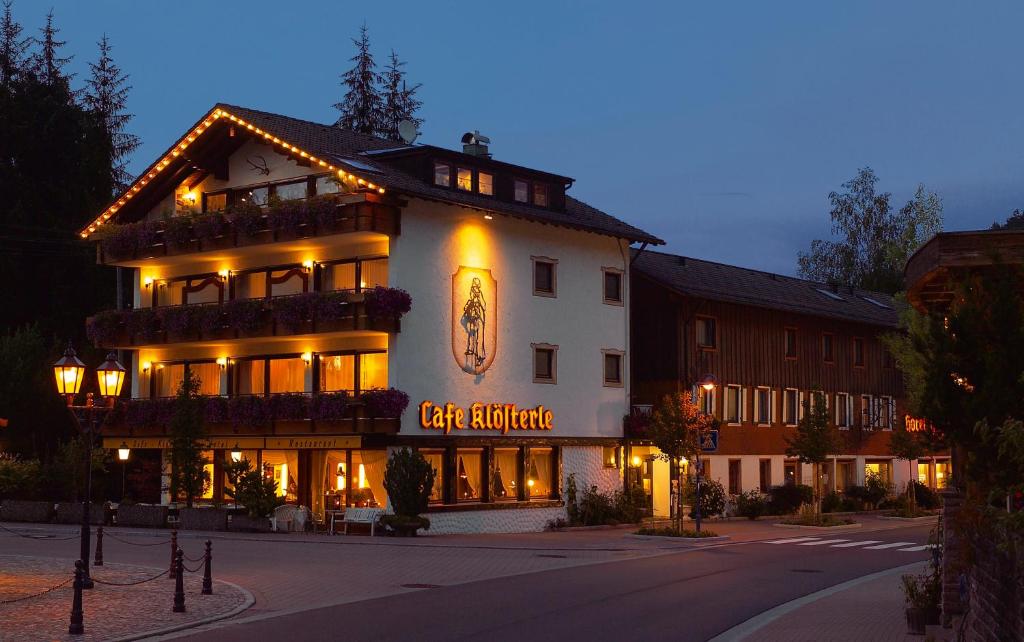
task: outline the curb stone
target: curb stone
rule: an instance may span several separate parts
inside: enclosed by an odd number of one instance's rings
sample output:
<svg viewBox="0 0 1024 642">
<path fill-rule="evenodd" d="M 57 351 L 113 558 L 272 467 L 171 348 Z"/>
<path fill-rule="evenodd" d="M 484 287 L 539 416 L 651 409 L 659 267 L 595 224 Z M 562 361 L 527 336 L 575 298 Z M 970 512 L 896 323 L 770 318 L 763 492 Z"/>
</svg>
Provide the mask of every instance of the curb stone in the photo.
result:
<svg viewBox="0 0 1024 642">
<path fill-rule="evenodd" d="M 651 535 L 641 535 L 633 533 L 625 534 L 626 538 L 649 540 L 660 540 L 669 541 L 691 545 L 702 543 L 712 543 L 725 541 L 730 539 L 730 536 L 718 536 L 694 538 L 686 537 Z"/>
<path fill-rule="evenodd" d="M 218 583 L 230 586 L 240 591 L 244 597 L 242 604 L 227 612 L 206 617 L 198 620 L 134 634 L 127 636 L 112 639 L 111 642 L 128 642 L 160 636 L 197 627 L 233 617 L 245 611 L 255 603 L 255 599 L 251 592 L 243 587 L 233 583 L 217 579 L 214 584 Z"/>
<path fill-rule="evenodd" d="M 807 530 L 821 532 L 833 532 L 849 530 L 855 530 L 860 528 L 864 525 L 862 523 L 846 524 L 831 526 L 818 526 L 789 524 L 777 523 L 772 526 L 781 528 Z"/>
</svg>

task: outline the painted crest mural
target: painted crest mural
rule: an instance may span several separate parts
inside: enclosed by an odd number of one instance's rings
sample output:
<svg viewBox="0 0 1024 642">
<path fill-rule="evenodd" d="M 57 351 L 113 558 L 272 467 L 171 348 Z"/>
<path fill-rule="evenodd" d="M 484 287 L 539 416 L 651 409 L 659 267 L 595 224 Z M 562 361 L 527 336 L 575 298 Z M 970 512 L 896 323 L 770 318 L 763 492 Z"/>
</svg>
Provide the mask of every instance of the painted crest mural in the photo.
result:
<svg viewBox="0 0 1024 642">
<path fill-rule="evenodd" d="M 455 359 L 461 369 L 470 374 L 481 374 L 489 368 L 495 357 L 497 333 L 497 291 L 496 282 L 489 270 L 461 266 L 453 276 L 452 311 L 452 346 Z"/>
</svg>

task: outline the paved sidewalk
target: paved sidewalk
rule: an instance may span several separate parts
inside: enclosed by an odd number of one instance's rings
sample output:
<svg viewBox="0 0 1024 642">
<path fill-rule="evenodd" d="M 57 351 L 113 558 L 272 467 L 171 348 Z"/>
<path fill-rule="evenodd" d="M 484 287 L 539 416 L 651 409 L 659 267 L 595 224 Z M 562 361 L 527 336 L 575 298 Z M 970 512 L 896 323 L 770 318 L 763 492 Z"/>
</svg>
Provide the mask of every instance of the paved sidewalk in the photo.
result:
<svg viewBox="0 0 1024 642">
<path fill-rule="evenodd" d="M 908 635 L 904 610 L 904 599 L 900 585 L 900 575 L 907 573 L 923 573 L 928 563 L 921 563 L 918 568 L 889 573 L 801 606 L 769 622 L 740 639 L 762 642 L 861 642 L 868 639 L 874 642 L 920 642 L 923 637 Z"/>
</svg>

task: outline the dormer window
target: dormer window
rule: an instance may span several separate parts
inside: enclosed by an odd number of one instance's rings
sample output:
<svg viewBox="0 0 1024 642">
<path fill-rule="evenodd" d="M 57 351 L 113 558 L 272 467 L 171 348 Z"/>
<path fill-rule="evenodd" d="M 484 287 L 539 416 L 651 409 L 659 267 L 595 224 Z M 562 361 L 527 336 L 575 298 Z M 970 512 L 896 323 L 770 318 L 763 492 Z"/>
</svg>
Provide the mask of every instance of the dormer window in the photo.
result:
<svg viewBox="0 0 1024 642">
<path fill-rule="evenodd" d="M 465 168 L 457 168 L 457 187 L 462 190 L 468 191 L 472 191 L 472 170 Z"/>
<path fill-rule="evenodd" d="M 529 186 L 526 181 L 518 180 L 514 180 L 514 199 L 516 202 L 527 203 L 529 202 Z"/>
<path fill-rule="evenodd" d="M 540 207 L 548 207 L 548 191 L 546 185 L 534 183 L 533 188 L 533 204 Z"/>
<path fill-rule="evenodd" d="M 434 163 L 434 184 L 439 186 L 450 187 L 451 169 L 449 165 L 442 163 Z"/>
<path fill-rule="evenodd" d="M 478 174 L 478 191 L 480 194 L 489 196 L 493 195 L 493 175 L 488 173 L 480 172 Z"/>
</svg>

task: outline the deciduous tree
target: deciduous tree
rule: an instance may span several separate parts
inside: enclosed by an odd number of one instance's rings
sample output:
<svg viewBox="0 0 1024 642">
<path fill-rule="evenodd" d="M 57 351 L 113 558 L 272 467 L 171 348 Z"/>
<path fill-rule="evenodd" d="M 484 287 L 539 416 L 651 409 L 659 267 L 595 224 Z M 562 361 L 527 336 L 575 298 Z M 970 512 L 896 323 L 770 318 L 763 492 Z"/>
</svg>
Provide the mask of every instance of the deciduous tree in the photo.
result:
<svg viewBox="0 0 1024 642">
<path fill-rule="evenodd" d="M 787 438 L 787 455 L 798 458 L 802 464 L 812 464 L 814 484 L 814 504 L 815 516 L 820 518 L 821 489 L 820 484 L 820 466 L 828 461 L 829 456 L 839 451 L 839 438 L 831 422 L 829 410 L 826 406 L 824 395 L 817 391 L 813 393 L 814 403 L 810 403 L 809 399 L 805 400 L 803 407 L 804 413 L 797 426 L 795 435 Z"/>
<path fill-rule="evenodd" d="M 688 391 L 673 395 L 667 395 L 653 412 L 648 430 L 651 441 L 660 451 L 662 459 L 671 463 L 679 464 L 683 458 L 693 459 L 700 450 L 702 434 L 716 427 L 717 423 L 714 417 L 704 413 Z M 682 466 L 680 464 L 677 499 L 677 529 L 682 532 L 683 498 L 684 479 Z"/>
</svg>

